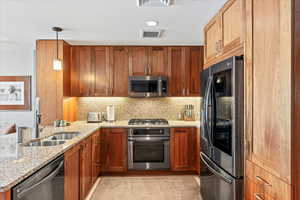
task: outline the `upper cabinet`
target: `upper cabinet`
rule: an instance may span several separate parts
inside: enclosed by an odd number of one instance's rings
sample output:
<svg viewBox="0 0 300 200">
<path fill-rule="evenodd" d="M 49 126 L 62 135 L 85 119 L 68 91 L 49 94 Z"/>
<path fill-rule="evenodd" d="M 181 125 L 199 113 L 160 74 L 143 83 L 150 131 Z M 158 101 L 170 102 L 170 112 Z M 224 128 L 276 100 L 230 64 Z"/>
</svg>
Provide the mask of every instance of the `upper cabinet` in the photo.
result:
<svg viewBox="0 0 300 200">
<path fill-rule="evenodd" d="M 168 62 L 170 71 L 169 90 L 169 96 L 200 96 L 200 75 L 203 68 L 203 47 L 169 47 L 168 52 Z"/>
<path fill-rule="evenodd" d="M 166 47 L 128 47 L 129 51 L 129 56 L 130 61 L 129 70 L 129 74 L 132 76 L 140 76 L 151 75 L 153 76 L 158 75 L 162 75 L 167 76 L 168 72 L 167 57 L 168 53 Z"/>
<path fill-rule="evenodd" d="M 168 51 L 167 47 L 149 47 L 148 66 L 148 74 L 151 75 L 156 75 L 167 76 L 168 72 L 168 66 L 167 62 L 168 56 Z"/>
<path fill-rule="evenodd" d="M 205 43 L 205 64 L 204 69 L 220 61 L 232 56 L 237 55 L 243 55 L 244 29 L 244 4 L 244 0 L 229 0 L 211 21 L 206 25 L 204 29 Z"/>
<path fill-rule="evenodd" d="M 91 88 L 93 88 L 91 96 L 100 96 L 98 97 L 104 96 L 108 96 L 109 92 L 110 84 L 109 86 L 110 80 L 110 68 L 109 63 L 110 65 L 109 58 L 109 47 L 93 47 L 92 50 L 92 61 L 93 75 L 94 83 L 92 83 L 93 87 Z"/>
<path fill-rule="evenodd" d="M 111 69 L 110 67 L 111 73 L 111 83 L 109 96 L 123 97 L 127 97 L 128 95 L 128 86 L 129 66 L 129 52 L 127 47 L 111 47 L 110 51 L 111 63 Z"/>
</svg>

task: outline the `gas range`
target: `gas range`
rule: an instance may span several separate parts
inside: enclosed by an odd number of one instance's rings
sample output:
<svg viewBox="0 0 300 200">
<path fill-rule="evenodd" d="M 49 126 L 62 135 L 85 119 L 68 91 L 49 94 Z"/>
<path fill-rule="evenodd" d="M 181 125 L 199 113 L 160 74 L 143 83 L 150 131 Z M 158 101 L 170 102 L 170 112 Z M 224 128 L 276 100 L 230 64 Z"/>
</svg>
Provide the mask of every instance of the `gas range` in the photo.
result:
<svg viewBox="0 0 300 200">
<path fill-rule="evenodd" d="M 129 120 L 128 124 L 131 125 L 167 125 L 169 124 L 167 120 L 165 119 L 133 119 Z"/>
</svg>

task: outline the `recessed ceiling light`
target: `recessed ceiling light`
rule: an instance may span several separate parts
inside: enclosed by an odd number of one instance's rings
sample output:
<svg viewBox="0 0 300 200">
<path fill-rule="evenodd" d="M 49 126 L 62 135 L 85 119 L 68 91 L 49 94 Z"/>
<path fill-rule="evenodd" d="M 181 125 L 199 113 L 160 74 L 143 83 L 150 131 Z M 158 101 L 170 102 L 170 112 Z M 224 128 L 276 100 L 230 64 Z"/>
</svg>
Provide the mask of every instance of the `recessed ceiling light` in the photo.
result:
<svg viewBox="0 0 300 200">
<path fill-rule="evenodd" d="M 153 20 L 150 20 L 145 22 L 146 26 L 152 27 L 157 26 L 158 26 L 158 22 Z"/>
</svg>

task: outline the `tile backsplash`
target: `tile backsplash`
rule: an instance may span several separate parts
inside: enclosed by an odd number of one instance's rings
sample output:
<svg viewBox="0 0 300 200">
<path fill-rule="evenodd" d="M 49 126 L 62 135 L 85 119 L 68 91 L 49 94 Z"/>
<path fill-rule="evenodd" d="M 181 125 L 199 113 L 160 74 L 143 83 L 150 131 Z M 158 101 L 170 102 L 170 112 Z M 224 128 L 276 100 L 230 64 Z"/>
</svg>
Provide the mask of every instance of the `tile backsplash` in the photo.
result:
<svg viewBox="0 0 300 200">
<path fill-rule="evenodd" d="M 178 97 L 156 98 L 147 99 L 129 98 L 121 98 L 117 97 L 113 98 L 105 97 L 83 97 L 78 99 L 78 107 L 77 120 L 86 120 L 88 112 L 106 112 L 106 106 L 111 105 L 115 105 L 116 120 L 127 120 L 133 118 L 164 118 L 170 120 L 177 120 L 179 112 L 183 109 L 185 104 L 193 104 L 195 107 L 195 111 L 196 117 L 198 112 L 200 112 L 201 98 L 199 97 Z"/>
</svg>

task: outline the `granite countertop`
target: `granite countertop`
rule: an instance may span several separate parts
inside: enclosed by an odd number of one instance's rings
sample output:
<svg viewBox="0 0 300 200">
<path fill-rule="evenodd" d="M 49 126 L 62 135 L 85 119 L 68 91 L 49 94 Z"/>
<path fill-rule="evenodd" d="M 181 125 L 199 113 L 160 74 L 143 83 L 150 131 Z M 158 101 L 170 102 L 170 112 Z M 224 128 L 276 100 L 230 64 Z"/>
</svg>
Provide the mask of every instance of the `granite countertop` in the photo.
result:
<svg viewBox="0 0 300 200">
<path fill-rule="evenodd" d="M 121 128 L 140 127 L 144 126 L 134 126 L 128 125 L 128 119 L 123 121 L 118 121 L 111 123 L 106 122 L 100 123 L 87 123 L 83 121 L 79 121 L 74 123 L 69 127 L 57 128 L 51 128 L 52 135 L 58 132 L 70 132 L 74 131 L 82 133 L 80 135 L 72 139 L 61 145 L 48 147 L 32 147 L 18 146 L 14 157 L 4 158 L 0 158 L 0 192 L 3 192 L 9 190 L 16 185 L 44 166 L 51 161 L 65 152 L 100 128 Z M 149 126 L 152 127 L 200 127 L 200 122 L 198 121 L 189 122 L 181 121 L 169 121 L 169 125 L 165 126 Z"/>
</svg>

